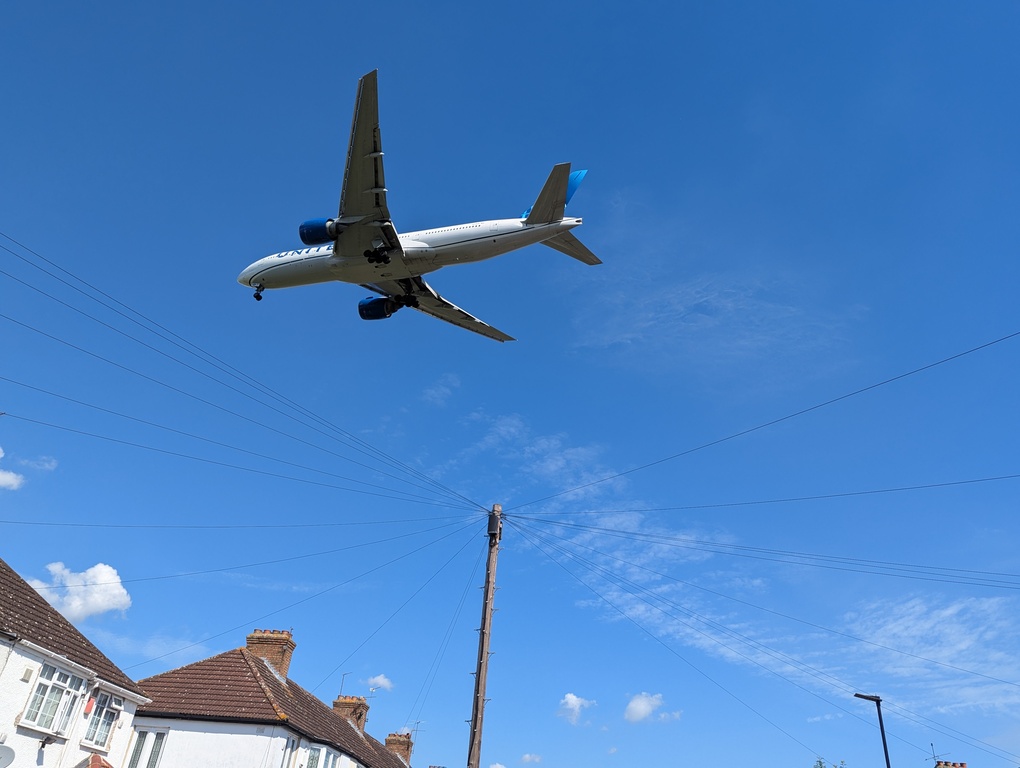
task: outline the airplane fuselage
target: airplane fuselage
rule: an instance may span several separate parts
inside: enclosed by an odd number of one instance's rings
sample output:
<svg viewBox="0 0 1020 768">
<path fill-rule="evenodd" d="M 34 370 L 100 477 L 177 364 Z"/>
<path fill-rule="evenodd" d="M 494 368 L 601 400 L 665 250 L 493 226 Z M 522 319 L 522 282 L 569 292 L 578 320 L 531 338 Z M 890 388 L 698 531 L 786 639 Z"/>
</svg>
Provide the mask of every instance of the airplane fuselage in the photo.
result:
<svg viewBox="0 0 1020 768">
<path fill-rule="evenodd" d="M 249 287 L 269 289 L 292 287 L 332 281 L 360 284 L 425 275 L 446 266 L 482 261 L 530 245 L 549 240 L 582 224 L 582 218 L 565 218 L 559 221 L 528 226 L 523 219 L 492 220 L 406 233 L 398 235 L 403 254 L 387 263 L 371 263 L 363 253 L 335 253 L 333 243 L 272 254 L 249 265 L 238 277 L 238 282 Z"/>
</svg>

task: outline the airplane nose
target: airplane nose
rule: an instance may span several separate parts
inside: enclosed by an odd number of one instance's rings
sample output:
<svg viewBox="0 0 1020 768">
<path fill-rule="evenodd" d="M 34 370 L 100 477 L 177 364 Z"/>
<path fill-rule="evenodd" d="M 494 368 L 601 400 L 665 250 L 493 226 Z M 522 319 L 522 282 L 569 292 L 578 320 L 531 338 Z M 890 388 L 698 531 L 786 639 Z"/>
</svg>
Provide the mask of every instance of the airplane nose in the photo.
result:
<svg viewBox="0 0 1020 768">
<path fill-rule="evenodd" d="M 251 265 L 245 269 L 237 276 L 237 282 L 242 285 L 251 287 L 250 280 L 254 271 L 253 266 L 255 265 Z"/>
</svg>

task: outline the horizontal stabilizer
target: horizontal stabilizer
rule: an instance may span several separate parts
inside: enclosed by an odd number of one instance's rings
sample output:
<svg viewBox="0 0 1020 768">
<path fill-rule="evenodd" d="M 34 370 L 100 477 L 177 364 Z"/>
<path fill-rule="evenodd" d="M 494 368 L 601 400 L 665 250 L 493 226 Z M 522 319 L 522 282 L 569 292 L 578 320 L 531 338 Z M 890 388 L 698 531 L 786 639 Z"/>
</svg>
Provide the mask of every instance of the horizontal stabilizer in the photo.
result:
<svg viewBox="0 0 1020 768">
<path fill-rule="evenodd" d="M 568 255 L 588 265 L 595 265 L 604 263 L 596 256 L 570 232 L 565 232 L 551 239 L 543 241 L 543 244 Z"/>
</svg>

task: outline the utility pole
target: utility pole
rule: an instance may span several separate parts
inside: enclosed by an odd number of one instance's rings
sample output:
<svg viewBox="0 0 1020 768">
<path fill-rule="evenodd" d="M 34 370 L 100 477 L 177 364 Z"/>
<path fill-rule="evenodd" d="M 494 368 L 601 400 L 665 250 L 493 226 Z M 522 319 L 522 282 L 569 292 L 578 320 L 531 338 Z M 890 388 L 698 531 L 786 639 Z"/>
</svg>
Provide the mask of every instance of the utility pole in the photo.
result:
<svg viewBox="0 0 1020 768">
<path fill-rule="evenodd" d="M 486 576 L 483 592 L 483 602 L 476 673 L 470 730 L 470 738 L 467 768 L 479 768 L 481 747 L 486 684 L 494 597 L 497 559 L 502 527 L 501 505 L 494 504 L 488 520 L 488 554 L 486 566 Z"/>
</svg>

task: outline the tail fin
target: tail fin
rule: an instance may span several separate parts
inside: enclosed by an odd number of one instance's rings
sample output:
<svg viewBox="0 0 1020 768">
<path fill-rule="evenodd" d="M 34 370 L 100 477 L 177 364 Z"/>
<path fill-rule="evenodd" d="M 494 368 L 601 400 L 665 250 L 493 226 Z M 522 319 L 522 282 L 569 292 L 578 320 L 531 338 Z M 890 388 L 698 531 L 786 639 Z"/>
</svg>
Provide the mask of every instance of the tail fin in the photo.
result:
<svg viewBox="0 0 1020 768">
<path fill-rule="evenodd" d="M 526 224 L 538 224 L 561 220 L 564 215 L 564 209 L 585 176 L 588 170 L 581 170 L 570 173 L 570 162 L 555 165 L 535 203 L 522 214 Z"/>
</svg>

